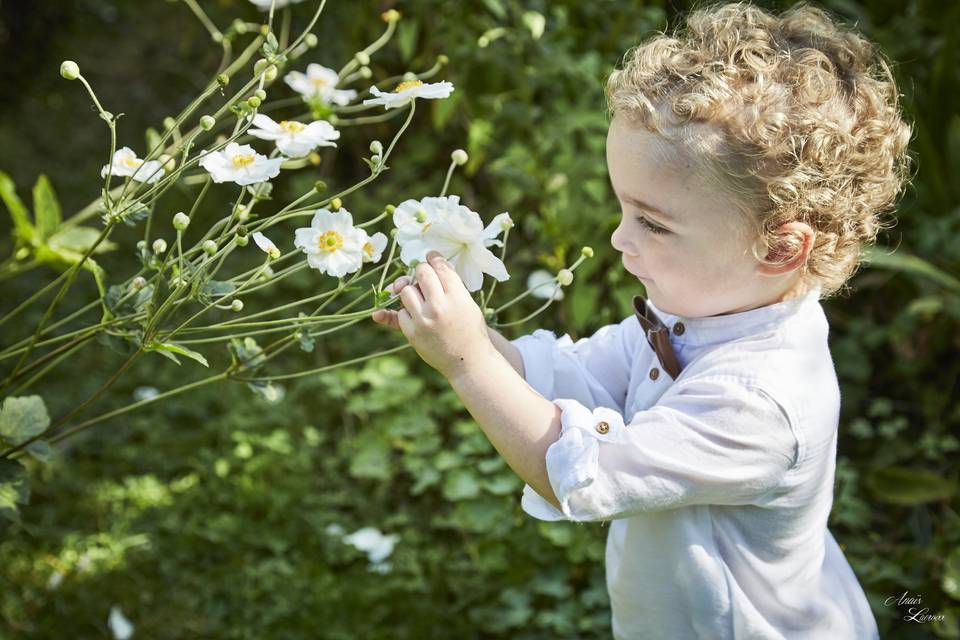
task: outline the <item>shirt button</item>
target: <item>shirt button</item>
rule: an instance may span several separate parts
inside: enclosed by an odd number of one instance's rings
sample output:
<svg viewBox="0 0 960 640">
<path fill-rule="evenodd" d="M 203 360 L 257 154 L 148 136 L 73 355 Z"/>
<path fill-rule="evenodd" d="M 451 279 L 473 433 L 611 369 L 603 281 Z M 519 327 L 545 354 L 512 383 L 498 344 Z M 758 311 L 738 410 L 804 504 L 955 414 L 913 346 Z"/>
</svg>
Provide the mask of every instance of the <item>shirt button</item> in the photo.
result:
<svg viewBox="0 0 960 640">
<path fill-rule="evenodd" d="M 601 434 L 605 434 L 609 432 L 609 425 L 606 421 L 598 422 L 595 428 L 597 432 Z"/>
<path fill-rule="evenodd" d="M 685 327 L 682 322 L 678 322 L 674 324 L 673 330 L 676 335 L 681 335 L 685 332 Z"/>
<path fill-rule="evenodd" d="M 655 367 L 650 370 L 649 375 L 649 376 L 651 380 L 655 380 L 659 377 L 659 373 L 660 373 L 658 368 Z"/>
</svg>

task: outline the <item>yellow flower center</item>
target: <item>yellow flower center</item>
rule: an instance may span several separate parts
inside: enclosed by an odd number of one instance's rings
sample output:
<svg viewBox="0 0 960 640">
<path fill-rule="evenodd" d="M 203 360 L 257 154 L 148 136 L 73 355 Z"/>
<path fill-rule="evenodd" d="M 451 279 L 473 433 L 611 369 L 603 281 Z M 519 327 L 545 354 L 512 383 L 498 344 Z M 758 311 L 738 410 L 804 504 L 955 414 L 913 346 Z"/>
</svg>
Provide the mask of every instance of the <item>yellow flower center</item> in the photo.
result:
<svg viewBox="0 0 960 640">
<path fill-rule="evenodd" d="M 432 222 L 430 222 L 423 226 L 422 230 L 421 228 L 421 233 L 425 233 L 429 227 L 434 223 Z"/>
<path fill-rule="evenodd" d="M 293 121 L 282 121 L 278 124 L 285 132 L 294 134 L 302 132 L 306 127 L 305 125 L 299 122 Z"/>
<path fill-rule="evenodd" d="M 372 243 L 368 242 L 366 242 L 363 246 L 363 250 L 366 255 L 370 258 L 372 259 L 373 255 L 373 248 Z"/>
<path fill-rule="evenodd" d="M 400 83 L 395 89 L 394 92 L 398 93 L 411 88 L 424 85 L 424 83 L 419 80 L 409 80 Z"/>
<path fill-rule="evenodd" d="M 314 86 L 319 87 L 323 87 L 329 85 L 328 81 L 324 78 L 320 77 L 309 78 L 309 80 Z"/>
<path fill-rule="evenodd" d="M 344 242 L 343 236 L 339 232 L 332 230 L 328 230 L 319 237 L 317 244 L 319 249 L 331 253 L 343 247 Z"/>
<path fill-rule="evenodd" d="M 255 154 L 241 154 L 233 157 L 231 161 L 234 167 L 238 169 L 245 167 L 255 162 Z"/>
<path fill-rule="evenodd" d="M 121 162 L 127 167 L 132 168 L 136 168 L 142 165 L 144 161 L 140 159 L 134 158 L 126 158 Z"/>
</svg>

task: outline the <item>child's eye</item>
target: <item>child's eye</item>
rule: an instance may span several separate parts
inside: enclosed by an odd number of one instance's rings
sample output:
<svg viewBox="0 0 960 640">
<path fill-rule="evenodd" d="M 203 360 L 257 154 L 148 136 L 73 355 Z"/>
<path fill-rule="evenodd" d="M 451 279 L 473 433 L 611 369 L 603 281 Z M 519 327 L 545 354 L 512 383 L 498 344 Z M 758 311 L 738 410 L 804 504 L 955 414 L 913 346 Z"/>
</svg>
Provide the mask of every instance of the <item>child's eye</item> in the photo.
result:
<svg viewBox="0 0 960 640">
<path fill-rule="evenodd" d="M 641 216 L 636 216 L 636 220 L 646 229 L 652 233 L 656 234 L 660 234 L 669 233 L 667 229 L 656 225 L 652 223 L 645 218 Z"/>
</svg>

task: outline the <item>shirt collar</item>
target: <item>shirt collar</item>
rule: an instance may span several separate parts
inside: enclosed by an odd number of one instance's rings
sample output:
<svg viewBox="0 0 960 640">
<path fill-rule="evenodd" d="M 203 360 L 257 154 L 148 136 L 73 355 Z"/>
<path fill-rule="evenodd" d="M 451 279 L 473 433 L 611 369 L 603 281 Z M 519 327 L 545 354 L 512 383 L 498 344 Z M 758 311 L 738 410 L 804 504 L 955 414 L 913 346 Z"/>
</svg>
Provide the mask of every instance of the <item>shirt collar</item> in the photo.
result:
<svg viewBox="0 0 960 640">
<path fill-rule="evenodd" d="M 784 301 L 741 312 L 716 316 L 690 317 L 667 313 L 659 309 L 650 300 L 646 300 L 646 305 L 670 331 L 671 340 L 683 345 L 703 345 L 716 343 L 765 332 L 781 324 L 789 317 L 811 306 L 819 303 L 821 287 L 817 286 L 801 296 Z"/>
</svg>

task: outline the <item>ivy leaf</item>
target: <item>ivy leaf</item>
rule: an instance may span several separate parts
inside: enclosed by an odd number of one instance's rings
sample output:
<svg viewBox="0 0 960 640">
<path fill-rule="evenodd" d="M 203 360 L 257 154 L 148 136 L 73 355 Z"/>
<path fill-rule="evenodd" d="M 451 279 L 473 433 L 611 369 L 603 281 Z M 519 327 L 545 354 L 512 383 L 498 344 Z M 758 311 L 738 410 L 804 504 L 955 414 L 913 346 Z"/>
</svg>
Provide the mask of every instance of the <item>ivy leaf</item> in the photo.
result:
<svg viewBox="0 0 960 640">
<path fill-rule="evenodd" d="M 6 459 L 0 459 L 0 516 L 14 522 L 20 522 L 17 504 L 26 504 L 29 500 L 29 490 L 25 468 L 17 461 Z"/>
<path fill-rule="evenodd" d="M 0 410 L 0 436 L 9 443 L 16 446 L 43 432 L 51 423 L 44 403 L 41 397 L 37 395 L 18 397 L 8 397 Z"/>
<path fill-rule="evenodd" d="M 33 189 L 34 212 L 37 231 L 41 241 L 53 235 L 61 223 L 61 208 L 49 179 L 41 173 Z"/>
<path fill-rule="evenodd" d="M 147 351 L 155 351 L 164 356 L 172 360 L 179 365 L 180 361 L 174 354 L 185 356 L 198 362 L 204 366 L 210 367 L 205 357 L 200 353 L 175 343 L 168 343 L 152 342 L 143 348 Z"/>
</svg>

